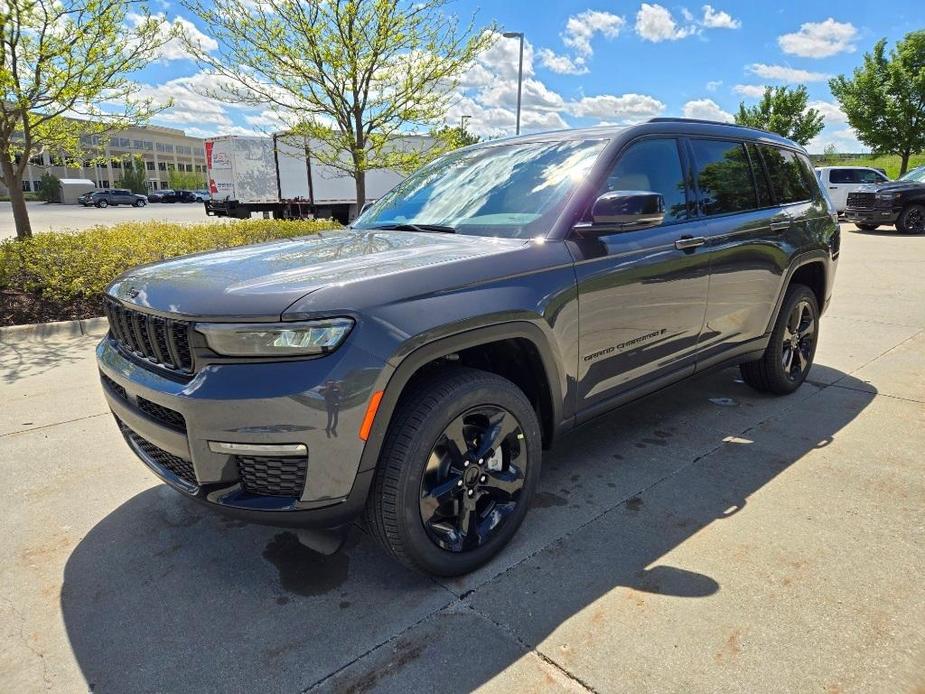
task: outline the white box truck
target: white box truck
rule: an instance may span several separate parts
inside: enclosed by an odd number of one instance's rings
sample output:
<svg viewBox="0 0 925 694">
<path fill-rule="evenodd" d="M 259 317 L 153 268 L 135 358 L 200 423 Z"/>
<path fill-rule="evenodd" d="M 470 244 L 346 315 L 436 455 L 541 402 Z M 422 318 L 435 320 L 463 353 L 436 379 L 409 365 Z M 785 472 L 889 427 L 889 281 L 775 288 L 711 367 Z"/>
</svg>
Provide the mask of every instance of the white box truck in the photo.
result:
<svg viewBox="0 0 925 694">
<path fill-rule="evenodd" d="M 249 219 L 254 212 L 264 212 L 278 219 L 329 217 L 346 224 L 358 215 L 354 179 L 336 168 L 322 164 L 312 154 L 312 145 L 305 137 L 288 135 L 275 135 L 271 137 L 221 136 L 205 140 L 208 182 L 211 199 L 205 202 L 206 214 Z M 377 169 L 366 173 L 366 202 L 373 202 L 402 180 L 404 175 L 396 171 Z M 407 137 L 398 146 L 430 147 L 430 138 Z"/>
</svg>

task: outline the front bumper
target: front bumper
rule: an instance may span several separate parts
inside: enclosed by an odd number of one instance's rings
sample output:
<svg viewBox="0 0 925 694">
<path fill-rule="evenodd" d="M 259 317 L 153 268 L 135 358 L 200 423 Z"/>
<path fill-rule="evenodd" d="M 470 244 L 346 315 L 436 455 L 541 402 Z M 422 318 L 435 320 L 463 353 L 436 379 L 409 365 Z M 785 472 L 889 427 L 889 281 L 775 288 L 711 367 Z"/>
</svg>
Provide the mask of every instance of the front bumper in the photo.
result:
<svg viewBox="0 0 925 694">
<path fill-rule="evenodd" d="M 284 526 L 329 527 L 343 524 L 362 511 L 374 469 L 359 469 L 365 443 L 357 436 L 371 395 L 386 365 L 378 358 L 354 346 L 315 360 L 208 365 L 187 381 L 142 364 L 138 358 L 126 353 L 107 335 L 99 344 L 96 351 L 104 393 L 128 446 L 164 482 L 191 497 L 247 521 Z M 302 444 L 308 455 L 289 459 L 232 455 L 210 451 L 209 442 L 261 445 Z M 325 399 L 333 387 L 340 396 Z"/>
<path fill-rule="evenodd" d="M 899 215 L 900 210 L 894 210 L 890 208 L 847 208 L 843 214 L 843 218 L 849 222 L 867 224 L 894 225 Z"/>
</svg>

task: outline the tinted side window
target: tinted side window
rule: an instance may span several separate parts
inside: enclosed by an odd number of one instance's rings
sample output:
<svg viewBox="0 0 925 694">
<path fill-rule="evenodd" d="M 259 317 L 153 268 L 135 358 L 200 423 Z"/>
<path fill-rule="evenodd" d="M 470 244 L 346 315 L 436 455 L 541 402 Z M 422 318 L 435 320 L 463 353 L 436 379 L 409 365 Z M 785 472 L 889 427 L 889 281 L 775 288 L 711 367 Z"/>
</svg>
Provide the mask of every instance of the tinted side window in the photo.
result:
<svg viewBox="0 0 925 694">
<path fill-rule="evenodd" d="M 691 144 L 693 150 L 697 181 L 701 196 L 702 212 L 707 215 L 714 215 L 756 209 L 758 205 L 753 179 L 748 157 L 743 143 L 714 140 L 692 139 Z"/>
<path fill-rule="evenodd" d="M 599 193 L 623 190 L 656 192 L 663 196 L 665 205 L 665 223 L 687 218 L 687 205 L 685 181 L 678 149 L 677 140 L 671 138 L 643 140 L 632 144 L 621 156 L 606 181 L 603 190 Z"/>
<path fill-rule="evenodd" d="M 783 204 L 810 200 L 813 196 L 803 176 L 802 165 L 794 152 L 767 145 L 761 145 L 760 147 L 777 202 Z"/>
<path fill-rule="evenodd" d="M 860 183 L 879 183 L 888 179 L 878 172 L 871 170 L 866 170 L 862 169 L 858 171 Z"/>
<path fill-rule="evenodd" d="M 829 173 L 829 182 L 835 184 L 839 184 L 858 183 L 858 171 L 853 169 L 832 169 Z"/>
<path fill-rule="evenodd" d="M 773 205 L 773 200 L 769 185 L 762 161 L 757 146 L 752 143 L 747 143 L 747 149 L 752 168 L 757 189 L 759 207 L 764 208 Z"/>
</svg>

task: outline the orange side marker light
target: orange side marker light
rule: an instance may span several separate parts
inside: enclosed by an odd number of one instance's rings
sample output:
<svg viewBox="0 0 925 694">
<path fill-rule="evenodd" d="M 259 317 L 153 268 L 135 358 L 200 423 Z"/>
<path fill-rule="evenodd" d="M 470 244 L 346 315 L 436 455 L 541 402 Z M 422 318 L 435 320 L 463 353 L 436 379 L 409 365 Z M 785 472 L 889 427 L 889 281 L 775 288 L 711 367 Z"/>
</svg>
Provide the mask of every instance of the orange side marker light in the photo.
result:
<svg viewBox="0 0 925 694">
<path fill-rule="evenodd" d="M 359 432 L 359 438 L 364 441 L 367 441 L 377 412 L 385 391 L 375 391 L 371 397 L 361 426 Z"/>
</svg>

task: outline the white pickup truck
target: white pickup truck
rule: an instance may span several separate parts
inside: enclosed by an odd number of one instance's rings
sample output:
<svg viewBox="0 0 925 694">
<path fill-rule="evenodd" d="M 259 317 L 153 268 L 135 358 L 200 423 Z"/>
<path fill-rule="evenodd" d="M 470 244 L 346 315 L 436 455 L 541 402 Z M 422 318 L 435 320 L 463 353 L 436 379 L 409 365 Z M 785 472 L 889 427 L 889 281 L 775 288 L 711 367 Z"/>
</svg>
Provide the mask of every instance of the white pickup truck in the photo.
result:
<svg viewBox="0 0 925 694">
<path fill-rule="evenodd" d="M 882 183 L 890 180 L 882 171 L 867 167 L 839 166 L 816 167 L 817 176 L 823 190 L 828 194 L 836 209 L 840 214 L 846 209 L 848 193 L 857 191 L 862 185 Z"/>
</svg>

